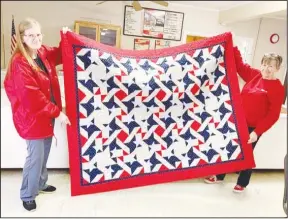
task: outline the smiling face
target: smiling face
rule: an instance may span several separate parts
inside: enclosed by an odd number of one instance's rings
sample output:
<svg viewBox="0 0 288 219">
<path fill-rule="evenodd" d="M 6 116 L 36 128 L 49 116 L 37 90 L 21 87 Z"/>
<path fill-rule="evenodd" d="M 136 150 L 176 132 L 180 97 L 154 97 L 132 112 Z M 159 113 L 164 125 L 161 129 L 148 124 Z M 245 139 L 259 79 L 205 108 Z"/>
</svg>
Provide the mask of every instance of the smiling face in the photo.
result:
<svg viewBox="0 0 288 219">
<path fill-rule="evenodd" d="M 261 64 L 261 73 L 263 78 L 266 79 L 274 78 L 275 73 L 279 70 L 277 67 L 277 62 L 275 60 L 271 60 L 271 61 L 268 62 L 268 61 Z"/>
<path fill-rule="evenodd" d="M 275 72 L 276 74 L 279 70 L 282 62 L 282 57 L 273 53 L 268 53 L 270 54 L 265 54 L 262 59 L 261 64 L 261 73 L 263 78 L 266 79 L 274 79 L 275 77 Z"/>
<path fill-rule="evenodd" d="M 23 42 L 28 48 L 32 50 L 36 50 L 40 48 L 42 45 L 42 36 L 41 29 L 39 25 L 35 23 L 33 23 L 30 28 L 26 29 L 23 34 L 22 37 Z"/>
</svg>

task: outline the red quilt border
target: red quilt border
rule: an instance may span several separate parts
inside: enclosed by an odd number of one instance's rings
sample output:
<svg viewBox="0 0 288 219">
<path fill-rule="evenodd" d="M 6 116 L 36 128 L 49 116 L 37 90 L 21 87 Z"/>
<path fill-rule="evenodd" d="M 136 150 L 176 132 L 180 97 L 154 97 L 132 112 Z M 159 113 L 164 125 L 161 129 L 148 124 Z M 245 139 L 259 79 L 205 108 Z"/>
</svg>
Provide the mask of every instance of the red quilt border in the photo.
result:
<svg viewBox="0 0 288 219">
<path fill-rule="evenodd" d="M 188 49 L 190 50 L 194 48 L 205 47 L 221 43 L 225 48 L 225 57 L 226 71 L 229 83 L 230 92 L 234 111 L 237 116 L 237 124 L 238 132 L 242 146 L 242 150 L 245 160 L 240 160 L 225 162 L 215 165 L 210 165 L 203 168 L 195 168 L 172 171 L 161 173 L 156 173 L 112 181 L 105 182 L 97 184 L 91 184 L 88 186 L 81 185 L 81 172 L 79 167 L 80 161 L 78 141 L 79 142 L 77 130 L 78 130 L 76 115 L 77 111 L 74 68 L 68 60 L 74 60 L 73 55 L 73 45 L 81 45 L 84 41 L 86 47 L 97 48 L 107 52 L 122 56 L 143 57 L 157 57 L 167 55 L 171 55 L 171 48 L 149 51 L 120 50 L 113 47 L 107 46 L 71 32 L 65 34 L 61 33 L 63 65 L 66 106 L 66 112 L 71 122 L 71 126 L 67 126 L 67 136 L 68 140 L 71 187 L 71 195 L 74 196 L 78 195 L 96 193 L 149 185 L 169 182 L 207 176 L 213 172 L 219 171 L 219 167 L 227 173 L 255 167 L 255 164 L 251 145 L 247 143 L 249 136 L 248 129 L 242 108 L 240 92 L 234 59 L 232 36 L 230 32 L 226 33 L 200 41 L 173 47 L 173 54 L 181 53 Z"/>
</svg>

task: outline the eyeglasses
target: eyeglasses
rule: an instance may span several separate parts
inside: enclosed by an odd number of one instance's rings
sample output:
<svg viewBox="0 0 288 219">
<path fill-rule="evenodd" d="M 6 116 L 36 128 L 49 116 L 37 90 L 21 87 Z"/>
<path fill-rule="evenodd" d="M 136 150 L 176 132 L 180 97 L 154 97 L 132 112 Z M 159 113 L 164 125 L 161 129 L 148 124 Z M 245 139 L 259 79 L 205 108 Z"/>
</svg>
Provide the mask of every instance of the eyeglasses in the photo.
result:
<svg viewBox="0 0 288 219">
<path fill-rule="evenodd" d="M 41 34 L 34 34 L 24 35 L 24 36 L 29 38 L 30 39 L 35 39 L 36 37 L 39 38 L 43 38 L 44 34 L 40 33 Z"/>
</svg>

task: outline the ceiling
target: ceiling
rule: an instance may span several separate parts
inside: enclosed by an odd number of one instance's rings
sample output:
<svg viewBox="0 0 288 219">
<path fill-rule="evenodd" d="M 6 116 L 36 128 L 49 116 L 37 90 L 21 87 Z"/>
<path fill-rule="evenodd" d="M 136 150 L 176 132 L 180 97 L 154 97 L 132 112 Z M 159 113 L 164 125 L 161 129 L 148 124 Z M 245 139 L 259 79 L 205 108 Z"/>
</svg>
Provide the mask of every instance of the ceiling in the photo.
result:
<svg viewBox="0 0 288 219">
<path fill-rule="evenodd" d="M 177 1 L 169 1 L 169 3 L 170 5 L 177 4 L 190 6 L 203 9 L 217 11 L 221 11 L 229 9 L 243 5 L 252 3 L 257 1 L 179 1 L 175 0 Z M 287 10 L 282 10 L 284 11 L 280 11 L 273 13 L 265 15 L 262 16 L 265 17 L 266 17 L 278 19 L 282 19 L 287 20 Z"/>
<path fill-rule="evenodd" d="M 177 4 L 193 6 L 195 7 L 208 9 L 213 10 L 217 10 L 217 11 L 229 9 L 235 7 L 246 4 L 248 4 L 256 1 L 169 1 L 169 4 Z"/>
<path fill-rule="evenodd" d="M 170 6 L 170 7 L 174 5 L 186 5 L 190 7 L 193 7 L 205 10 L 221 11 L 226 10 L 243 5 L 252 3 L 257 1 L 183 1 L 175 0 L 173 1 L 168 1 Z M 283 11 L 281 11 L 273 13 L 274 14 L 265 15 L 262 17 L 267 17 L 279 19 L 287 19 L 287 10 Z M 79 7 L 81 5 L 82 7 L 86 3 L 89 8 L 91 7 L 91 2 L 93 6 L 97 5 L 92 1 L 74 1 L 76 2 L 71 1 L 74 3 L 79 3 Z M 133 2 L 131 1 L 122 1 L 127 4 L 131 4 Z M 115 11 L 115 8 L 111 7 L 107 7 L 106 10 L 110 9 Z M 107 6 L 110 2 L 111 4 L 109 5 L 113 5 L 114 3 L 113 1 L 109 2 L 109 0 L 106 5 Z M 100 5 L 96 7 L 101 7 L 102 5 Z M 103 6 L 104 7 L 105 3 Z"/>
<path fill-rule="evenodd" d="M 272 13 L 268 15 L 264 16 L 267 17 L 269 17 L 279 19 L 285 19 L 286 21 L 287 17 L 287 11 L 280 11 L 278 12 Z"/>
</svg>

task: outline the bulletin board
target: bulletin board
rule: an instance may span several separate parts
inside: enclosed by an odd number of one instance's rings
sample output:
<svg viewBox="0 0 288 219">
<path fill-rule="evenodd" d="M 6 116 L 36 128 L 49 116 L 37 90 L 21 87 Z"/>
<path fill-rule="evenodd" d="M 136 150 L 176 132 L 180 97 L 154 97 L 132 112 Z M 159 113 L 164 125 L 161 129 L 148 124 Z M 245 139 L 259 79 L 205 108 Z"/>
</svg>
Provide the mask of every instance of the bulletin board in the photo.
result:
<svg viewBox="0 0 288 219">
<path fill-rule="evenodd" d="M 160 39 L 180 41 L 182 36 L 183 23 L 184 19 L 184 13 L 171 11 L 154 9 L 150 8 L 144 8 L 140 11 L 135 11 L 133 7 L 125 5 L 124 18 L 123 33 L 124 35 L 140 37 L 144 37 Z"/>
</svg>

